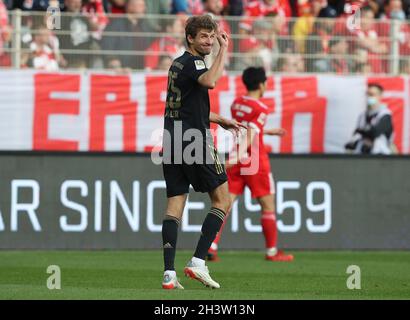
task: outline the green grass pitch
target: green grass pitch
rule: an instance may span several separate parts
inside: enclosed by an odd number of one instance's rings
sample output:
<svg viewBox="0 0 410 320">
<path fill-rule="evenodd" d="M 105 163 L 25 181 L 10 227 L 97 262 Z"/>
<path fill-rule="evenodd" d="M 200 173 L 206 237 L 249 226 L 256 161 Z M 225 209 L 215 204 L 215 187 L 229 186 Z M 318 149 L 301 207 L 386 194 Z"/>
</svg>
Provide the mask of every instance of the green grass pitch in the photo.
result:
<svg viewBox="0 0 410 320">
<path fill-rule="evenodd" d="M 174 290 L 170 291 L 161 289 L 162 273 L 162 251 L 0 251 L 0 299 L 230 299 L 406 299 L 410 299 L 410 253 L 397 251 L 389 252 L 374 251 L 360 252 L 338 251 L 295 251 L 295 262 L 264 262 L 262 253 L 253 251 L 241 251 L 221 252 L 221 261 L 208 264 L 213 278 L 221 283 L 221 289 L 213 290 L 206 288 L 198 282 L 184 277 L 182 272 L 185 262 L 190 258 L 190 252 L 186 251 L 177 252 L 177 272 L 186 290 Z M 345 271 L 349 265 L 358 265 L 361 270 L 361 290 L 347 290 L 346 282 L 349 275 Z M 46 285 L 49 275 L 45 272 L 49 265 L 58 265 L 61 270 L 61 290 L 49 290 Z"/>
</svg>

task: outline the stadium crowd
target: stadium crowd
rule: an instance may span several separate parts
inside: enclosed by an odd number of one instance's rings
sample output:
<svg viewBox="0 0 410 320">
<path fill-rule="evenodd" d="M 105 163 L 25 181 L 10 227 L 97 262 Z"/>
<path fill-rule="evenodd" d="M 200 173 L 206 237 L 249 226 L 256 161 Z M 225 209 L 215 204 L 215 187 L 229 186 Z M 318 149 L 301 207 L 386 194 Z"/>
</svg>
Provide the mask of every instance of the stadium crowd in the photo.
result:
<svg viewBox="0 0 410 320">
<path fill-rule="evenodd" d="M 13 29 L 9 12 L 18 9 L 31 13 L 22 15 L 21 38 L 21 52 L 20 67 L 50 70 L 65 68 L 106 68 L 124 72 L 131 69 L 167 70 L 173 59 L 184 51 L 184 23 L 189 15 L 209 13 L 219 21 L 220 26 L 232 36 L 229 61 L 226 69 L 240 71 L 250 65 L 262 66 L 269 72 L 321 72 L 342 74 L 355 73 L 391 73 L 393 52 L 392 21 L 399 21 L 395 36 L 398 45 L 394 59 L 398 59 L 399 73 L 410 74 L 410 0 L 362 0 L 358 1 L 310 0 L 0 0 L 0 67 L 12 66 L 12 39 Z M 50 30 L 47 26 L 47 14 L 33 13 L 45 11 L 50 7 L 57 7 L 68 15 L 61 16 L 61 30 Z M 352 18 L 360 16 L 360 23 L 349 28 Z"/>
</svg>

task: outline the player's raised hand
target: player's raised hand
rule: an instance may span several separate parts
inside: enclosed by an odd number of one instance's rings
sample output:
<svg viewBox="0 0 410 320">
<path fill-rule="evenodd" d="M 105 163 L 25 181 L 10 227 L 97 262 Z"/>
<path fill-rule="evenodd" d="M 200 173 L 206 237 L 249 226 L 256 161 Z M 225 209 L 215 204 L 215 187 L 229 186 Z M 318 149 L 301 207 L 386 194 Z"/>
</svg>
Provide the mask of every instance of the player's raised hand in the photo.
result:
<svg viewBox="0 0 410 320">
<path fill-rule="evenodd" d="M 274 135 L 282 137 L 283 136 L 286 134 L 286 130 L 282 128 L 273 128 L 269 129 L 265 129 L 264 132 L 267 135 Z"/>
<path fill-rule="evenodd" d="M 226 32 L 221 30 L 218 30 L 217 33 L 217 39 L 219 44 L 221 48 L 228 48 L 229 42 L 229 38 Z"/>
</svg>

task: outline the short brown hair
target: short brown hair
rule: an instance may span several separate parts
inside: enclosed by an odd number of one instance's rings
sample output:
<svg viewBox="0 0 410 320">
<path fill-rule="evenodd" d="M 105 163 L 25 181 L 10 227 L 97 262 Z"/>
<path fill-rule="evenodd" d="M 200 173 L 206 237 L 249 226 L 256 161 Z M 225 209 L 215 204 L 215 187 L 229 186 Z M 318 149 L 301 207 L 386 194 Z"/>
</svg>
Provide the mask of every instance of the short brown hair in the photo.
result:
<svg viewBox="0 0 410 320">
<path fill-rule="evenodd" d="M 198 33 L 201 29 L 203 29 L 211 31 L 215 31 L 218 29 L 218 25 L 215 21 L 209 14 L 204 14 L 206 15 L 197 16 L 193 16 L 188 19 L 186 23 L 185 30 L 185 35 L 187 44 L 189 47 L 188 35 L 189 35 L 193 38 L 195 38 Z"/>
</svg>

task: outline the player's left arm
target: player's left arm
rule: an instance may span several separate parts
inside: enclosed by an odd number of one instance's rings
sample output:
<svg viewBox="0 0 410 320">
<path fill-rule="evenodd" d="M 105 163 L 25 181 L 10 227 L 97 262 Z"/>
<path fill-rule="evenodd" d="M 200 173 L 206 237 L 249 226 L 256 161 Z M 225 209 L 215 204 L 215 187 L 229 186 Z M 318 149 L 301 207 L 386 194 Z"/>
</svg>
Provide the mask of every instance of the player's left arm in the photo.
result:
<svg viewBox="0 0 410 320">
<path fill-rule="evenodd" d="M 286 130 L 282 128 L 271 128 L 267 129 L 264 129 L 264 134 L 266 135 L 279 136 L 281 137 L 285 135 L 286 134 Z"/>
<path fill-rule="evenodd" d="M 209 116 L 210 121 L 219 125 L 226 130 L 231 130 L 234 132 L 238 133 L 241 128 L 247 128 L 247 126 L 233 119 L 228 119 L 221 116 L 213 112 L 210 112 L 210 118 Z"/>
</svg>

